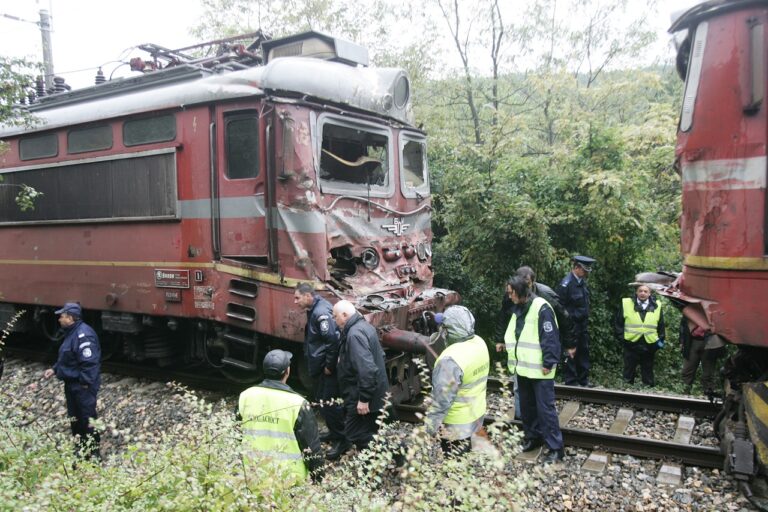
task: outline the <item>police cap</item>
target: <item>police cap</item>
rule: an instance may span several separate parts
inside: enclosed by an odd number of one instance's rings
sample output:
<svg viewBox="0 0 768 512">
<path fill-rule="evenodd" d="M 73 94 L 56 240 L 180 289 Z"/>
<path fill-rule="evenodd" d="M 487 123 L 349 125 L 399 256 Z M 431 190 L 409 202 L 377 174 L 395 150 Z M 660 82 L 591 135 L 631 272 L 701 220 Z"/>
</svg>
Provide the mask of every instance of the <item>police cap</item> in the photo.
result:
<svg viewBox="0 0 768 512">
<path fill-rule="evenodd" d="M 276 349 L 269 352 L 265 357 L 263 363 L 263 369 L 265 377 L 276 378 L 282 377 L 282 376 L 290 365 L 292 357 L 292 353 L 282 350 Z"/>
<path fill-rule="evenodd" d="M 82 315 L 82 311 L 81 306 L 77 303 L 69 302 L 64 304 L 62 308 L 55 311 L 55 314 L 59 315 L 65 313 L 66 313 L 72 316 L 81 317 Z"/>
<path fill-rule="evenodd" d="M 570 259 L 576 264 L 577 264 L 586 271 L 589 272 L 593 271 L 592 266 L 596 261 L 595 259 L 587 256 L 577 255 Z"/>
</svg>

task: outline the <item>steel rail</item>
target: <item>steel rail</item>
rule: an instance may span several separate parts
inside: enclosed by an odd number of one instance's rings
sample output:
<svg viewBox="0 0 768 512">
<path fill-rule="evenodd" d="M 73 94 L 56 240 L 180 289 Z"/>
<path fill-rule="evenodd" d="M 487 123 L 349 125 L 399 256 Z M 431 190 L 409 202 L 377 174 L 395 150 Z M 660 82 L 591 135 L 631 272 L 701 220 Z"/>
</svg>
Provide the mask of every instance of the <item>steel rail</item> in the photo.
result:
<svg viewBox="0 0 768 512">
<path fill-rule="evenodd" d="M 684 444 L 599 431 L 592 431 L 566 427 L 561 427 L 564 443 L 568 446 L 590 449 L 601 449 L 616 454 L 625 454 L 643 458 L 666 460 L 678 460 L 686 465 L 713 468 L 723 468 L 725 459 L 719 448 L 707 446 Z M 397 420 L 413 423 L 421 422 L 425 410 L 422 406 L 401 404 L 394 406 Z M 518 420 L 507 421 L 496 418 L 485 418 L 485 426 L 493 424 L 506 428 L 516 427 L 522 430 L 522 422 Z"/>
<path fill-rule="evenodd" d="M 614 405 L 628 405 L 636 409 L 645 409 L 679 413 L 685 411 L 700 417 L 713 417 L 721 410 L 722 404 L 703 399 L 662 395 L 647 393 L 629 392 L 610 389 L 581 387 L 556 384 L 555 389 L 556 398 L 574 400 L 592 403 Z M 499 390 L 506 386 L 511 390 L 511 383 L 497 378 L 488 378 L 488 389 Z"/>
</svg>

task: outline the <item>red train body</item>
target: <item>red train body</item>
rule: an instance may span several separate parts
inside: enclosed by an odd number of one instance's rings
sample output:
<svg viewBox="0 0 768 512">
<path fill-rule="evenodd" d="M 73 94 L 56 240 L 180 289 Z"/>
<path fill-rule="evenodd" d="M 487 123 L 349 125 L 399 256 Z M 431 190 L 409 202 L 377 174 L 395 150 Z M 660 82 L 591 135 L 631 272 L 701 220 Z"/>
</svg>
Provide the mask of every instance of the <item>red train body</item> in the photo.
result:
<svg viewBox="0 0 768 512">
<path fill-rule="evenodd" d="M 676 149 L 676 161 L 682 177 L 682 237 L 683 271 L 672 284 L 659 290 L 682 309 L 683 314 L 708 332 L 707 348 L 713 348 L 724 340 L 738 346 L 721 369 L 724 377 L 723 409 L 713 423 L 726 457 L 726 470 L 733 474 L 752 503 L 763 510 L 768 510 L 768 497 L 754 495 L 750 485 L 755 477 L 768 475 L 768 396 L 765 392 L 768 375 L 768 314 L 768 210 L 767 179 L 768 106 L 765 95 L 768 78 L 768 46 L 765 27 L 768 23 L 768 0 L 712 0 L 700 4 L 682 15 L 669 31 L 685 35 L 677 58 L 678 69 L 685 78 L 685 88 Z"/>
<path fill-rule="evenodd" d="M 27 183 L 43 193 L 33 211 L 21 212 L 13 201 L 14 187 L 0 189 L 0 312 L 5 318 L 22 307 L 31 313 L 19 328 L 32 328 L 33 319 L 45 329 L 52 306 L 76 299 L 92 313 L 106 336 L 113 336 L 134 359 L 150 358 L 208 362 L 239 376 L 254 377 L 260 366 L 260 357 L 270 346 L 302 341 L 306 315 L 293 304 L 293 289 L 298 282 L 310 282 L 326 297 L 350 299 L 383 332 L 395 329 L 428 333 L 423 312 L 441 310 L 458 295 L 432 287 L 429 181 L 426 158 L 426 137 L 410 121 L 409 80 L 402 70 L 368 68 L 365 49 L 315 32 L 299 36 L 263 43 L 263 61 L 246 67 L 239 58 L 219 65 L 180 64 L 139 76 L 41 98 L 29 108 L 38 121 L 33 127 L 0 127 L 0 138 L 11 146 L 0 158 L 0 169 L 6 185 Z M 299 56 L 276 58 L 301 52 L 301 45 L 321 45 L 334 61 Z M 405 358 L 393 367 L 407 373 Z"/>
<path fill-rule="evenodd" d="M 768 212 L 766 208 L 766 150 L 768 119 L 765 97 L 767 47 L 765 29 L 768 1 L 710 1 L 693 8 L 675 22 L 670 31 L 688 30 L 688 35 L 678 58 L 678 67 L 686 73 L 686 84 L 676 150 L 677 161 L 683 182 L 683 209 L 681 223 L 684 268 L 672 295 L 688 304 L 684 312 L 690 318 L 733 344 L 768 347 L 768 315 L 763 314 L 768 300 Z"/>
</svg>

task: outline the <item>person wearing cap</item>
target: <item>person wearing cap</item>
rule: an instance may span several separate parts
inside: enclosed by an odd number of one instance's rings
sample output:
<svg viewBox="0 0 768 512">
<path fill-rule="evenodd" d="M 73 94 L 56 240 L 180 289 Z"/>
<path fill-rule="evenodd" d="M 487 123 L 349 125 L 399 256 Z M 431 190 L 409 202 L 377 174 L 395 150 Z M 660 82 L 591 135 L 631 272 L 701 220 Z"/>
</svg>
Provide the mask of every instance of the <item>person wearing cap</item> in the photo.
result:
<svg viewBox="0 0 768 512">
<path fill-rule="evenodd" d="M 594 263 L 595 259 L 585 256 L 573 256 L 571 271 L 561 282 L 557 290 L 557 294 L 570 319 L 570 332 L 562 341 L 568 355 L 564 369 L 564 381 L 566 385 L 593 386 L 589 381 L 589 370 L 590 366 L 588 320 L 590 309 L 590 293 L 586 281 Z"/>
<path fill-rule="evenodd" d="M 517 375 L 524 435 L 522 449 L 526 452 L 534 450 L 545 443 L 548 449 L 544 456 L 543 463 L 548 464 L 564 459 L 563 439 L 555 406 L 554 378 L 561 351 L 557 321 L 551 306 L 543 298 L 533 296 L 525 279 L 520 276 L 514 276 L 507 282 L 507 289 L 510 299 L 515 305 L 504 339 L 505 343 L 496 345 L 497 351 L 507 350 L 509 372 L 513 375 Z"/>
<path fill-rule="evenodd" d="M 263 363 L 264 380 L 258 385 L 248 388 L 240 394 L 238 404 L 238 417 L 241 421 L 243 446 L 245 447 L 248 464 L 260 465 L 272 463 L 278 466 L 284 473 L 283 477 L 290 479 L 297 484 L 306 480 L 309 475 L 315 482 L 321 480 L 323 460 L 320 454 L 320 445 L 317 422 L 306 400 L 287 385 L 287 381 L 290 375 L 291 353 L 283 350 L 272 350 L 265 357 Z"/>
<path fill-rule="evenodd" d="M 614 315 L 614 334 L 623 346 L 623 358 L 624 362 L 623 375 L 624 381 L 630 384 L 634 383 L 637 366 L 640 364 L 642 384 L 651 387 L 655 385 L 654 372 L 653 368 L 656 351 L 664 346 L 665 332 L 665 325 L 662 307 L 653 296 L 650 288 L 646 285 L 639 285 L 636 290 L 635 297 L 622 299 L 622 308 Z"/>
<path fill-rule="evenodd" d="M 77 442 L 76 453 L 87 459 L 92 457 L 100 458 L 99 446 L 100 436 L 91 423 L 91 419 L 97 419 L 97 397 L 101 382 L 100 373 L 100 361 L 101 355 L 99 338 L 94 330 L 82 320 L 82 309 L 78 303 L 70 302 L 54 312 L 59 315 L 58 322 L 64 333 L 64 338 L 59 348 L 57 361 L 52 368 L 45 370 L 44 378 L 48 379 L 54 375 L 64 383 L 67 412 L 71 422 L 71 431 Z"/>
<path fill-rule="evenodd" d="M 373 438 L 378 429 L 377 419 L 384 406 L 384 400 L 388 387 L 388 382 L 383 351 L 375 327 L 365 320 L 352 303 L 343 299 L 333 306 L 334 319 L 341 330 L 339 357 L 337 368 L 340 389 L 344 400 L 345 418 L 345 440 L 338 447 L 327 454 L 327 458 L 334 460 L 339 458 L 354 444 L 359 451 L 365 449 Z"/>
<path fill-rule="evenodd" d="M 340 396 L 336 371 L 339 348 L 339 333 L 332 314 L 332 304 L 314 292 L 312 285 L 308 283 L 299 283 L 294 292 L 294 303 L 306 311 L 307 321 L 305 329 L 304 350 L 309 374 L 316 383 L 315 392 L 315 399 L 321 402 L 320 412 L 328 429 L 327 437 L 320 436 L 322 441 L 330 441 L 336 446 L 344 440 L 344 409 L 336 401 Z"/>
<path fill-rule="evenodd" d="M 437 359 L 432 374 L 432 401 L 426 413 L 426 428 L 428 433 L 435 434 L 440 430 L 440 441 L 443 454 L 458 456 L 471 451 L 471 436 L 482 427 L 486 411 L 486 392 L 490 361 L 488 350 L 484 340 L 474 333 L 475 319 L 469 310 L 463 306 L 451 306 L 441 315 L 437 316 L 447 346 Z"/>
</svg>

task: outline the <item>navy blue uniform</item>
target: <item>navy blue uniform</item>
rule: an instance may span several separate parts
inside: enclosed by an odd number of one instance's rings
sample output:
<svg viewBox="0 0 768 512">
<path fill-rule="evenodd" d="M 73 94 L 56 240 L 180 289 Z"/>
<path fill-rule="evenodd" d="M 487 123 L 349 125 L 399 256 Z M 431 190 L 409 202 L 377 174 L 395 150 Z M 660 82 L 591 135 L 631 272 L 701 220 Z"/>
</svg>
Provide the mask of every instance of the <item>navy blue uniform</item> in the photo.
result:
<svg viewBox="0 0 768 512">
<path fill-rule="evenodd" d="M 53 368 L 58 379 L 64 382 L 68 417 L 73 418 L 71 428 L 73 436 L 79 436 L 80 447 L 86 456 L 98 455 L 99 435 L 90 424 L 90 418 L 96 419 L 97 394 L 101 384 L 100 371 L 100 360 L 101 356 L 99 339 L 94 330 L 80 319 L 65 330 L 65 337 L 59 349 L 57 361 Z M 89 438 L 92 445 L 87 446 Z"/>
<path fill-rule="evenodd" d="M 520 397 L 521 415 L 525 440 L 536 442 L 543 441 L 550 450 L 561 450 L 563 446 L 563 440 L 555 404 L 554 380 L 529 378 L 518 375 L 518 386 Z M 546 304 L 540 308 L 538 323 L 539 342 L 542 350 L 542 367 L 554 370 L 559 362 L 561 351 L 558 327 L 555 321 L 555 315 L 550 305 Z M 525 318 L 530 311 L 531 300 L 524 304 L 516 306 L 517 321 L 515 327 L 518 340 L 525 324 Z"/>
<path fill-rule="evenodd" d="M 344 424 L 344 415 L 343 408 L 338 404 L 327 404 L 331 401 L 340 398 L 336 369 L 339 351 L 339 335 L 337 326 L 332 315 L 332 306 L 327 300 L 315 295 L 312 306 L 307 312 L 307 323 L 305 329 L 305 353 L 310 375 L 317 381 L 317 387 L 315 393 L 315 398 L 323 402 L 321 412 L 329 431 L 332 440 L 343 440 Z M 326 375 L 324 371 L 327 367 L 331 375 Z"/>
<path fill-rule="evenodd" d="M 578 385 L 585 386 L 589 384 L 588 375 L 590 366 L 589 349 L 588 319 L 590 308 L 590 292 L 584 279 L 579 279 L 571 271 L 561 282 L 557 289 L 557 293 L 563 306 L 567 312 L 570 322 L 570 335 L 563 340 L 563 344 L 566 349 L 576 347 L 576 353 L 574 358 L 568 358 L 564 367 L 564 380 L 566 385 Z"/>
<path fill-rule="evenodd" d="M 362 317 L 358 312 L 347 320 L 341 335 L 341 342 L 339 354 L 338 371 L 339 384 L 344 398 L 345 418 L 345 439 L 356 445 L 358 449 L 364 449 L 372 439 L 378 428 L 376 422 L 379 411 L 384 407 L 384 397 L 388 388 L 388 384 L 383 351 L 375 328 Z M 357 401 L 368 403 L 370 412 L 364 416 L 357 413 Z"/>
</svg>

